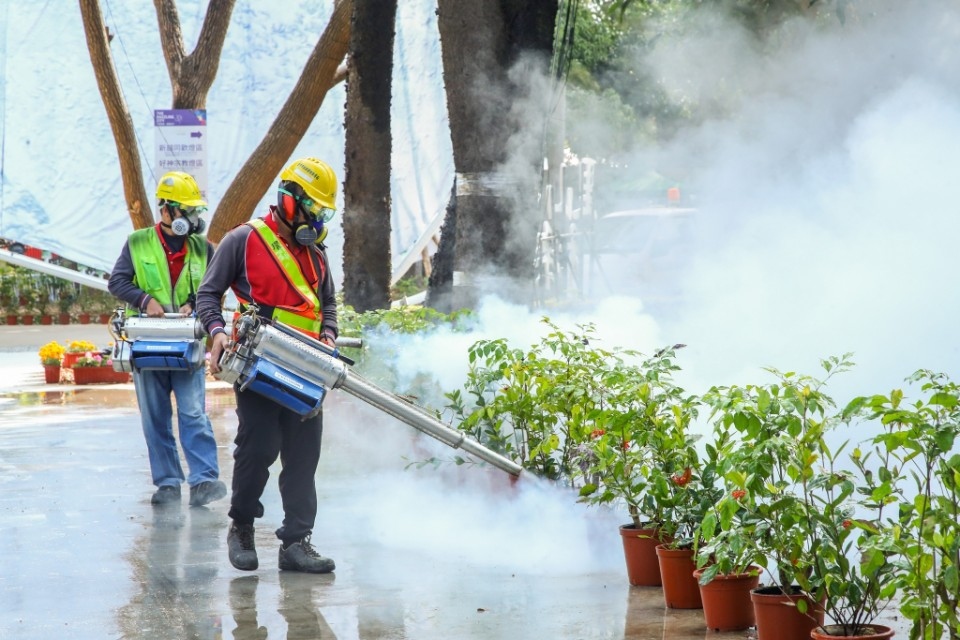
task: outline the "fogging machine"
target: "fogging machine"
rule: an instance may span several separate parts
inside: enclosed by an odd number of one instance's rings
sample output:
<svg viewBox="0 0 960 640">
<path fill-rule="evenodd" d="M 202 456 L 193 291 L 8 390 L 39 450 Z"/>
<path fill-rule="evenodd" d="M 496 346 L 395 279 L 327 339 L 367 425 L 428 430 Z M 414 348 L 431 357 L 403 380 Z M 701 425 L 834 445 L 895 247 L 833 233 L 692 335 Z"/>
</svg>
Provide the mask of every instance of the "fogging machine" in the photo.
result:
<svg viewBox="0 0 960 640">
<path fill-rule="evenodd" d="M 319 414 L 328 389 L 341 389 L 451 447 L 460 449 L 517 477 L 523 469 L 520 465 L 466 437 L 463 433 L 446 425 L 422 408 L 401 397 L 384 390 L 349 370 L 353 361 L 339 353 L 337 349 L 278 324 L 271 324 L 256 315 L 256 305 L 251 305 L 238 319 L 234 332 L 235 337 L 221 356 L 218 378 L 235 385 L 241 391 L 251 391 L 262 395 L 306 418 Z"/>
</svg>

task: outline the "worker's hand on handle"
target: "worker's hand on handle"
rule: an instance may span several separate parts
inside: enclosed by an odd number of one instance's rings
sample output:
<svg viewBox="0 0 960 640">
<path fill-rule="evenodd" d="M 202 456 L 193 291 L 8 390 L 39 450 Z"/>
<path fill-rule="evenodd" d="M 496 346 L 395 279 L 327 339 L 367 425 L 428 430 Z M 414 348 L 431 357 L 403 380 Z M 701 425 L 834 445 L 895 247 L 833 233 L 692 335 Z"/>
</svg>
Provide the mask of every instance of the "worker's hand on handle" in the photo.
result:
<svg viewBox="0 0 960 640">
<path fill-rule="evenodd" d="M 156 299 L 151 298 L 148 303 L 146 309 L 146 313 L 148 317 L 162 318 L 165 316 L 165 312 L 161 304 L 156 301 Z"/>
<path fill-rule="evenodd" d="M 221 368 L 219 362 L 222 355 L 228 344 L 229 340 L 225 332 L 220 331 L 211 337 L 210 358 L 209 365 L 211 375 L 220 372 Z"/>
<path fill-rule="evenodd" d="M 193 305 L 188 301 L 179 307 L 178 311 L 181 315 L 185 317 L 190 316 L 193 312 Z"/>
</svg>

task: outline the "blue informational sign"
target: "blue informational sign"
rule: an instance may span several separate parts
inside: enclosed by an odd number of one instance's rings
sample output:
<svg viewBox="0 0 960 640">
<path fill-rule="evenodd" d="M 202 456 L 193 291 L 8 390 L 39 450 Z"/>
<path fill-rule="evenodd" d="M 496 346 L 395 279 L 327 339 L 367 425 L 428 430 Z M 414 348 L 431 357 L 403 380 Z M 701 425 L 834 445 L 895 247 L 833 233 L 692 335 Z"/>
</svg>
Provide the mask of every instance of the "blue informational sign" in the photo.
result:
<svg viewBox="0 0 960 640">
<path fill-rule="evenodd" d="M 204 198 L 207 198 L 207 165 L 206 110 L 202 109 L 193 110 L 182 109 L 178 110 L 154 110 L 156 150 L 155 174 L 157 179 L 164 174 L 171 171 L 181 171 L 191 174 L 196 180 Z"/>
</svg>

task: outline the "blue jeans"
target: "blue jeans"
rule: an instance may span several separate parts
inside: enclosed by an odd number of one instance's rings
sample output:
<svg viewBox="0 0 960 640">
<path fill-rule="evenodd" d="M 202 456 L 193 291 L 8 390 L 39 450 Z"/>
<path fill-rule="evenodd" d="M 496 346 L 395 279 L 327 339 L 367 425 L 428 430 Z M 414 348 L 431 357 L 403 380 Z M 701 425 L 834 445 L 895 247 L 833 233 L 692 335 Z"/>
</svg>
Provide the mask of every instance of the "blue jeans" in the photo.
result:
<svg viewBox="0 0 960 640">
<path fill-rule="evenodd" d="M 205 412 L 205 369 L 201 367 L 195 371 L 157 370 L 134 371 L 134 381 L 141 417 L 142 426 L 147 446 L 153 484 L 157 486 L 178 486 L 185 480 L 172 427 L 172 409 L 171 392 L 176 399 L 179 439 L 189 470 L 188 485 L 193 486 L 201 482 L 219 479 L 219 469 L 216 444 L 211 423 Z"/>
</svg>

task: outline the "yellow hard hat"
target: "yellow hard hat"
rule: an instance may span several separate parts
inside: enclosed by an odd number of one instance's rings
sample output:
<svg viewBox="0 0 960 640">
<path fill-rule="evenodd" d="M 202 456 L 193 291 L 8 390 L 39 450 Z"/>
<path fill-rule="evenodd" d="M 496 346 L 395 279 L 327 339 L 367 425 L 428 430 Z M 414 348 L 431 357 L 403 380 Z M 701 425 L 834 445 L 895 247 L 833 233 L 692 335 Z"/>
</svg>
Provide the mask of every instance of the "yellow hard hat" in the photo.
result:
<svg viewBox="0 0 960 640">
<path fill-rule="evenodd" d="M 199 187 L 193 177 L 187 173 L 174 170 L 163 175 L 158 184 L 156 192 L 156 198 L 177 203 L 183 206 L 192 207 L 206 207 L 207 203 L 202 197 Z"/>
<path fill-rule="evenodd" d="M 307 198 L 311 199 L 321 207 L 326 209 L 335 210 L 336 206 L 337 179 L 334 170 L 326 163 L 311 156 L 293 161 L 280 175 L 280 180 L 284 182 L 291 181 L 301 186 Z"/>
</svg>

